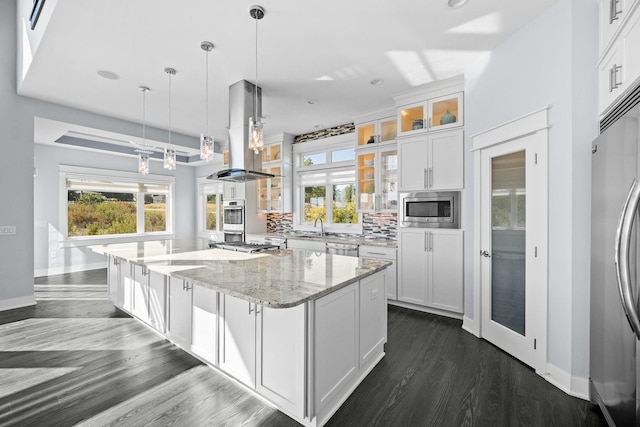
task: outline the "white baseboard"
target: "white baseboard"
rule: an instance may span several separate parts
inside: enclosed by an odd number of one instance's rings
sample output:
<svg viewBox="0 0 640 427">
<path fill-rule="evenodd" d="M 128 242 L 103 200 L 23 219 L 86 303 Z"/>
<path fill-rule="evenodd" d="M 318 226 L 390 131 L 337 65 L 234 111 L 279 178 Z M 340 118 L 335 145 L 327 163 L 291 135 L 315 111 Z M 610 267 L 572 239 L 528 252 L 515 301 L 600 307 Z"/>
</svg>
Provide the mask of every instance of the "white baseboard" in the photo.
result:
<svg viewBox="0 0 640 427">
<path fill-rule="evenodd" d="M 479 337 L 478 328 L 475 319 L 472 319 L 466 316 L 463 316 L 463 320 L 462 329 L 471 334 L 477 337 Z"/>
<path fill-rule="evenodd" d="M 0 311 L 10 310 L 12 309 L 35 305 L 36 304 L 35 295 L 27 296 L 9 299 L 4 300 L 0 300 Z"/>
<path fill-rule="evenodd" d="M 589 392 L 588 379 L 584 378 L 571 376 L 569 373 L 550 363 L 547 363 L 547 373 L 541 374 L 542 377 L 555 386 L 566 393 L 572 396 L 586 400 L 589 400 Z"/>
<path fill-rule="evenodd" d="M 96 269 L 107 268 L 107 261 L 94 263 L 68 266 L 58 267 L 53 267 L 45 269 L 39 269 L 34 271 L 34 277 L 38 277 L 54 275 L 76 272 Z"/>
<path fill-rule="evenodd" d="M 404 302 L 395 300 L 387 300 L 388 304 L 391 305 L 397 306 L 427 313 L 439 315 L 460 320 L 463 318 L 462 314 L 451 312 L 444 310 L 428 307 L 418 305 Z"/>
</svg>

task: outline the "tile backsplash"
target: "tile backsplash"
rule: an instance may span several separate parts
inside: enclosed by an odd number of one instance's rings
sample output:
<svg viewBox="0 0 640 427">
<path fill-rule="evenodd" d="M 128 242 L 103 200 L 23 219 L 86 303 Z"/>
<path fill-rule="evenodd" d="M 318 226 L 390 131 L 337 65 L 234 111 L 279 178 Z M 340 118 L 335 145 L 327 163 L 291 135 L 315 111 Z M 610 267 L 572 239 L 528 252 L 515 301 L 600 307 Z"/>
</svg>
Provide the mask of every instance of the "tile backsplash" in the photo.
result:
<svg viewBox="0 0 640 427">
<path fill-rule="evenodd" d="M 397 214 L 393 213 L 365 213 L 363 216 L 363 224 L 361 237 L 370 238 L 383 238 L 397 240 Z M 284 233 L 293 231 L 293 214 L 283 214 L 271 213 L 267 215 L 267 232 Z"/>
</svg>

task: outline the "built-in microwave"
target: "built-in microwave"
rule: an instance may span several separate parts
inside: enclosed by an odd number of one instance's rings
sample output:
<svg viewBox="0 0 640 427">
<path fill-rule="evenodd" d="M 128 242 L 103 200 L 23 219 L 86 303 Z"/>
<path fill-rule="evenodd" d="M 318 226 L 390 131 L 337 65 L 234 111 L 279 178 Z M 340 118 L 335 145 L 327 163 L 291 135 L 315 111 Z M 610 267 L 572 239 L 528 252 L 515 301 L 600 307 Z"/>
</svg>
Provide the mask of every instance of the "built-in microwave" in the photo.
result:
<svg viewBox="0 0 640 427">
<path fill-rule="evenodd" d="M 442 192 L 438 192 L 424 191 L 424 192 L 401 193 L 402 207 L 400 227 L 435 228 L 459 228 L 460 191 Z"/>
</svg>

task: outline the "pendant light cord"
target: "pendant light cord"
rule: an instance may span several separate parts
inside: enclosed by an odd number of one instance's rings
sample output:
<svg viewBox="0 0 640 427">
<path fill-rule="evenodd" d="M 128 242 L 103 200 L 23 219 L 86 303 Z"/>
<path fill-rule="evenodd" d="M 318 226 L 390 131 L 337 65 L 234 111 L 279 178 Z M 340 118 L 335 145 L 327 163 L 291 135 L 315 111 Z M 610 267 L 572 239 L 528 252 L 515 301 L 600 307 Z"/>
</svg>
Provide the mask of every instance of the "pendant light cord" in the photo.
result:
<svg viewBox="0 0 640 427">
<path fill-rule="evenodd" d="M 258 84 L 258 19 L 258 12 L 256 12 L 256 16 L 254 17 L 255 21 L 255 78 L 255 82 L 254 105 L 254 120 L 257 124 L 259 120 L 257 116 L 258 111 L 257 110 L 257 106 Z"/>
<path fill-rule="evenodd" d="M 206 109 L 206 133 L 207 137 L 209 134 L 209 51 L 205 49 L 206 57 L 206 64 L 205 85 L 205 89 Z"/>
<path fill-rule="evenodd" d="M 172 142 L 171 138 L 172 118 L 172 74 L 173 74 L 170 70 L 169 75 L 169 132 L 168 130 L 169 138 L 169 144 L 171 150 Z"/>
<path fill-rule="evenodd" d="M 146 140 L 145 136 L 146 132 L 146 124 L 145 126 L 146 120 L 146 90 L 142 89 L 143 97 L 142 114 L 143 118 L 142 129 L 143 145 L 143 149 L 146 149 Z"/>
</svg>

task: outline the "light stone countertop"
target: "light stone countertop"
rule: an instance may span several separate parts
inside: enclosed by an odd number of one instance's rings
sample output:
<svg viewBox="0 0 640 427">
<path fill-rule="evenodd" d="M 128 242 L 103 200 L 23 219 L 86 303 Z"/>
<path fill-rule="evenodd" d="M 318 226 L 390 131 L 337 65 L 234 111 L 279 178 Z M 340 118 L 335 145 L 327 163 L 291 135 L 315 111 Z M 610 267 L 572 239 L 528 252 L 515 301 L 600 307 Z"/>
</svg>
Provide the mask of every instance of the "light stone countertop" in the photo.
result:
<svg viewBox="0 0 640 427">
<path fill-rule="evenodd" d="M 368 276 L 389 266 L 391 262 L 290 249 L 269 251 L 253 254 L 214 249 L 206 249 L 206 241 L 194 240 L 166 240 L 165 241 L 126 243 L 90 247 L 96 252 L 126 260 L 132 263 L 146 266 L 149 270 L 204 286 L 214 290 L 252 302 L 274 308 L 285 308 L 295 306 L 321 297 Z"/>
<path fill-rule="evenodd" d="M 306 232 L 289 232 L 277 233 L 270 232 L 266 233 L 247 233 L 250 235 L 256 235 L 266 237 L 277 237 L 294 240 L 301 240 L 316 241 L 334 243 L 342 243 L 393 248 L 397 248 L 397 240 L 378 238 L 368 238 L 361 236 L 340 235 L 330 234 L 320 235 L 320 233 Z"/>
</svg>

